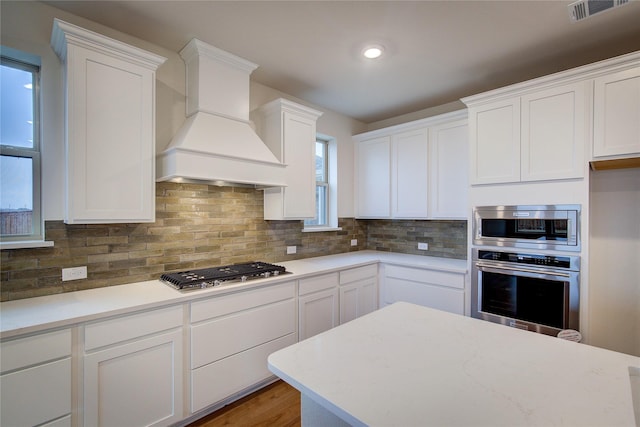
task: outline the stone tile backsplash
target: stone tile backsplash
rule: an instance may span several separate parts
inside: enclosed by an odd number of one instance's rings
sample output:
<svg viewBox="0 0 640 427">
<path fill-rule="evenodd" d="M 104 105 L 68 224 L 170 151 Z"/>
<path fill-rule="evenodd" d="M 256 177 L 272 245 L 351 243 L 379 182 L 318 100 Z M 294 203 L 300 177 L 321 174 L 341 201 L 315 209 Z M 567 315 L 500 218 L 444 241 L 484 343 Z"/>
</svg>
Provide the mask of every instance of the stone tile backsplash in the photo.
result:
<svg viewBox="0 0 640 427">
<path fill-rule="evenodd" d="M 253 189 L 163 182 L 156 184 L 156 219 L 154 223 L 132 224 L 67 225 L 60 221 L 46 221 L 46 239 L 56 242 L 53 248 L 0 250 L 0 300 L 5 301 L 86 289 L 157 279 L 163 272 L 184 270 L 258 260 L 275 263 L 289 260 L 368 249 L 465 259 L 466 255 L 466 221 L 402 221 L 339 219 L 340 231 L 302 233 L 303 221 L 264 221 L 263 216 L 263 192 Z M 61 268 L 87 266 L 88 279 L 61 282 Z M 429 252 L 417 251 L 417 241 L 430 243 Z M 296 255 L 286 255 L 286 247 L 296 245 Z M 352 239 L 358 239 L 358 246 L 349 246 Z"/>
<path fill-rule="evenodd" d="M 374 220 L 368 221 L 367 243 L 366 247 L 371 250 L 386 251 L 460 259 L 467 259 L 467 221 L 441 220 L 435 221 L 413 220 Z M 418 243 L 428 243 L 428 250 L 418 250 Z"/>
</svg>

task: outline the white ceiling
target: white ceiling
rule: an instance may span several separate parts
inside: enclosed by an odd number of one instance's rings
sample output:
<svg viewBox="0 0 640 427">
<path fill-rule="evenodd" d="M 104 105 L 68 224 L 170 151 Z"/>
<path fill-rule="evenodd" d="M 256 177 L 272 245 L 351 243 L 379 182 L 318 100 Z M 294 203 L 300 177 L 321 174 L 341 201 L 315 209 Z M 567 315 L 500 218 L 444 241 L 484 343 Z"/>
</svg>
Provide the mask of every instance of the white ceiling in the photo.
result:
<svg viewBox="0 0 640 427">
<path fill-rule="evenodd" d="M 368 123 L 447 103 L 469 95 L 640 49 L 640 0 L 633 0 L 628 4 L 575 23 L 570 22 L 567 6 L 570 1 L 321 1 L 49 1 L 45 3 L 177 52 L 194 37 L 260 65 L 252 75 L 252 80 L 321 106 Z M 370 41 L 386 47 L 385 56 L 378 62 L 359 58 L 360 49 Z"/>
</svg>

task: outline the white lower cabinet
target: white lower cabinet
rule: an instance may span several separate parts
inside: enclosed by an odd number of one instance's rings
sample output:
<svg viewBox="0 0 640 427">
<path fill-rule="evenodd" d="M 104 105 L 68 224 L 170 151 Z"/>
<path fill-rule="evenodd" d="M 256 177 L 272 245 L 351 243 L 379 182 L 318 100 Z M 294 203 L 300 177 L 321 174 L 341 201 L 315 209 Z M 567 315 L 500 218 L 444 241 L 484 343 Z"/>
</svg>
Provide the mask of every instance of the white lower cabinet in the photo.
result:
<svg viewBox="0 0 640 427">
<path fill-rule="evenodd" d="M 4 341 L 0 344 L 1 362 L 0 389 L 1 400 L 0 425 L 9 427 L 42 425 L 61 426 L 71 426 L 72 398 L 71 381 L 71 329 L 66 329 L 32 336 Z"/>
<path fill-rule="evenodd" d="M 183 310 L 181 305 L 88 324 L 85 329 L 84 382 L 84 426 L 161 426 L 170 425 L 183 419 L 182 391 L 183 385 L 183 360 L 182 356 L 183 338 Z"/>
<path fill-rule="evenodd" d="M 221 402 L 262 382 L 273 376 L 267 366 L 268 354 L 297 342 L 296 326 L 295 281 L 192 302 L 190 319 L 191 351 L 190 371 L 191 375 L 191 397 L 190 410 L 194 413 Z"/>
<path fill-rule="evenodd" d="M 301 341 L 337 326 L 339 323 L 339 277 L 337 272 L 335 273 L 325 274 L 299 280 L 299 296 L 298 300 L 299 320 L 299 340 Z"/>
<path fill-rule="evenodd" d="M 383 303 L 386 305 L 401 301 L 413 303 L 458 314 L 464 314 L 464 298 L 465 274 L 393 265 L 383 265 L 384 272 L 382 281 L 383 293 Z"/>
<path fill-rule="evenodd" d="M 340 324 L 342 324 L 376 310 L 378 306 L 377 265 L 370 265 L 342 271 L 340 273 Z"/>
</svg>

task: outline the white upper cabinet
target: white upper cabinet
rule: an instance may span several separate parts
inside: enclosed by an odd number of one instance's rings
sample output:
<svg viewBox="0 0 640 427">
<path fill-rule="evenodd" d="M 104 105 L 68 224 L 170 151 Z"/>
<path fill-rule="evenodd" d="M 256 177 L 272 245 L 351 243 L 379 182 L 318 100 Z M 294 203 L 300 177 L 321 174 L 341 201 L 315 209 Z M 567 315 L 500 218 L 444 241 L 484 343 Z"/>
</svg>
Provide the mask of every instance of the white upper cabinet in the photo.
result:
<svg viewBox="0 0 640 427">
<path fill-rule="evenodd" d="M 466 118 L 434 126 L 429 129 L 429 214 L 430 218 L 443 218 L 458 219 L 468 217 L 468 191 L 468 124 Z"/>
<path fill-rule="evenodd" d="M 633 68 L 609 74 L 595 79 L 594 84 L 594 136 L 593 153 L 594 157 L 611 156 L 640 155 L 640 65 Z"/>
<path fill-rule="evenodd" d="M 264 189 L 264 218 L 268 220 L 282 220 L 315 218 L 316 212 L 315 142 L 316 138 L 316 121 L 323 113 L 284 99 L 277 99 L 257 109 L 253 114 L 258 133 L 277 158 L 286 165 L 285 174 L 286 187 L 268 188 Z"/>
<path fill-rule="evenodd" d="M 478 105 L 469 103 L 471 179 L 471 184 L 484 184 L 535 181 L 558 179 L 581 178 L 584 174 L 584 150 L 588 119 L 586 113 L 587 87 L 584 81 L 540 90 L 531 90 L 519 96 L 514 96 L 493 101 L 489 99 Z"/>
<path fill-rule="evenodd" d="M 471 162 L 471 173 L 470 180 L 471 184 L 480 183 L 512 182 L 520 180 L 520 99 L 510 99 L 486 104 L 478 107 L 469 109 L 470 145 L 469 149 Z"/>
<path fill-rule="evenodd" d="M 392 136 L 391 179 L 391 196 L 392 218 L 409 218 L 418 219 L 427 217 L 428 203 L 428 161 L 427 128 L 421 128 L 397 134 Z"/>
<path fill-rule="evenodd" d="M 573 178 L 582 178 L 584 174 L 584 154 L 588 119 L 586 115 L 587 89 L 585 82 L 581 82 L 535 92 L 521 97 L 521 181 L 530 181 Z"/>
<path fill-rule="evenodd" d="M 365 133 L 355 136 L 357 180 L 357 218 L 395 218 L 399 219 L 466 218 L 468 175 L 468 139 L 466 111 L 459 111 Z"/>
<path fill-rule="evenodd" d="M 155 70 L 167 59 L 154 54 L 56 19 L 53 28 L 51 44 L 65 65 L 66 129 L 66 165 L 65 222 L 70 224 L 154 222 L 155 218 Z"/>
<path fill-rule="evenodd" d="M 390 175 L 391 171 L 391 140 L 389 136 L 360 141 L 356 146 L 357 154 L 357 213 L 360 218 L 389 218 L 391 211 L 390 207 L 391 187 Z"/>
</svg>

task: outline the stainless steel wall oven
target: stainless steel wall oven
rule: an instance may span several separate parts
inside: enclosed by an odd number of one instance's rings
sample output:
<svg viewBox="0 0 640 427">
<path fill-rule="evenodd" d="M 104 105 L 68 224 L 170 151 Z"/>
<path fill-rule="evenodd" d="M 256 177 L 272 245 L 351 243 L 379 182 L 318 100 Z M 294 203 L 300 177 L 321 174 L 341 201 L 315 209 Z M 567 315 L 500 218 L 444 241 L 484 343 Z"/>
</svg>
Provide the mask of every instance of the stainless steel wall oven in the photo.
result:
<svg viewBox="0 0 640 427">
<path fill-rule="evenodd" d="M 545 250 L 572 251 L 580 251 L 580 205 L 525 205 L 521 206 L 486 206 L 474 208 L 473 223 L 473 244 L 479 246 L 511 247 Z"/>
<path fill-rule="evenodd" d="M 555 336 L 561 331 L 567 329 L 579 330 L 579 282 L 580 256 L 573 256 L 511 252 L 473 248 L 471 316 L 510 326 Z"/>
</svg>

